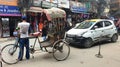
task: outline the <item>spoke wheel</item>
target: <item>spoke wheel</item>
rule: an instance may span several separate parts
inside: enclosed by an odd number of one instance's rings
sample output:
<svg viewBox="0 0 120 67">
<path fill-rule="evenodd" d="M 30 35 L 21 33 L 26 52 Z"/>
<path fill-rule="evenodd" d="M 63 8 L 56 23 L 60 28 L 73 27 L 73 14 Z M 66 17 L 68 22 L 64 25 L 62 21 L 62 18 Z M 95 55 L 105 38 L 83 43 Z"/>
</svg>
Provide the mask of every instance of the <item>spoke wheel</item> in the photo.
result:
<svg viewBox="0 0 120 67">
<path fill-rule="evenodd" d="M 53 48 L 53 56 L 56 60 L 61 61 L 67 59 L 70 53 L 70 48 L 67 42 L 66 42 L 62 40 L 59 40 L 55 42 Z"/>
<path fill-rule="evenodd" d="M 7 64 L 11 64 L 9 65 L 17 63 L 19 60 L 18 58 L 19 54 L 19 50 L 20 50 L 18 46 L 15 46 L 15 44 L 9 44 L 5 46 L 4 46 L 1 51 L 2 57 L 2 61 Z"/>
</svg>

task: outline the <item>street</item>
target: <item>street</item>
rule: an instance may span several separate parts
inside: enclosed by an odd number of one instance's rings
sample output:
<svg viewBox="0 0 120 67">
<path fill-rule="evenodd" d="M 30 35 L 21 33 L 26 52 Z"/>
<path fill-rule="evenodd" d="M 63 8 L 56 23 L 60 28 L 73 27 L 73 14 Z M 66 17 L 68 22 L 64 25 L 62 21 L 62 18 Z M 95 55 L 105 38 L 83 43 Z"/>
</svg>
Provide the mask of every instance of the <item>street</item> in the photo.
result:
<svg viewBox="0 0 120 67">
<path fill-rule="evenodd" d="M 62 61 L 57 61 L 53 58 L 52 54 L 46 53 L 47 52 L 42 52 L 40 51 L 35 53 L 34 55 L 34 59 L 33 60 L 32 56 L 30 60 L 23 59 L 25 60 L 19 62 L 16 64 L 10 65 L 6 65 L 8 64 L 3 63 L 3 67 L 119 67 L 120 65 L 120 35 L 119 38 L 117 42 L 115 43 L 109 43 L 111 42 L 103 43 L 101 46 L 101 56 L 102 54 L 103 58 L 98 58 L 94 55 L 98 54 L 99 48 L 99 47 L 100 46 L 96 45 L 90 48 L 78 48 L 71 46 L 70 45 L 71 50 L 70 48 L 71 51 L 69 56 L 66 60 Z M 12 42 L 10 41 L 2 43 L 0 45 L 1 46 L 3 47 L 6 44 Z"/>
</svg>

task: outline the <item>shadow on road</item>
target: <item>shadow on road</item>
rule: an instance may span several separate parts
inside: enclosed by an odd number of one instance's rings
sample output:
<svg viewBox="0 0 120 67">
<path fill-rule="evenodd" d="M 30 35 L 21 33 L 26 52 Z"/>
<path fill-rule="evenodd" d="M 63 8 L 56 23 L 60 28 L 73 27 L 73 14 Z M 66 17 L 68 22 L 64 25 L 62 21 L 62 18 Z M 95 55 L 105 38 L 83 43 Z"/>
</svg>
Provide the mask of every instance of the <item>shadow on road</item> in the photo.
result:
<svg viewBox="0 0 120 67">
<path fill-rule="evenodd" d="M 101 45 L 110 45 L 108 44 L 113 42 L 110 41 L 103 41 L 95 43 L 94 44 L 94 45 L 90 47 L 90 48 Z M 75 48 L 82 49 L 89 49 L 82 46 L 79 45 L 81 44 L 70 44 L 70 46 Z"/>
</svg>

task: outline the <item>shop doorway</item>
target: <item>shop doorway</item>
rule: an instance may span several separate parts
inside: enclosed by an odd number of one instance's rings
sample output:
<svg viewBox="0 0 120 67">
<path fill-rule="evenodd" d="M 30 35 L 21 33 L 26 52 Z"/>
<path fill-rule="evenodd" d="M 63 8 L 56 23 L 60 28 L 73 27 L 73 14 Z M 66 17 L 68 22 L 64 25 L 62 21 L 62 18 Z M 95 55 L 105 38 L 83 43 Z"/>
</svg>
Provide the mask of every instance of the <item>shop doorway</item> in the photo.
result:
<svg viewBox="0 0 120 67">
<path fill-rule="evenodd" d="M 0 18 L 0 38 L 2 35 L 2 22 Z"/>
<path fill-rule="evenodd" d="M 1 32 L 1 37 L 9 37 L 10 35 L 9 31 L 10 33 L 9 25 L 9 18 L 1 18 L 1 23 L 2 29 L 1 27 L 2 34 Z"/>
</svg>

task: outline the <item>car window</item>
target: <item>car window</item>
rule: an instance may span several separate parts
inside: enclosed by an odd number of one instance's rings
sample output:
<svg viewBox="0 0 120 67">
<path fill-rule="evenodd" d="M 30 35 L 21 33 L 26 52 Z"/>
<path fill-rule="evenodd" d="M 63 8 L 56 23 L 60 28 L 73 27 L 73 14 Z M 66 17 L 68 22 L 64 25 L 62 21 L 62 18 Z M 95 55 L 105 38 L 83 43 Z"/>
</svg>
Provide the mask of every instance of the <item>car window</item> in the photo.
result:
<svg viewBox="0 0 120 67">
<path fill-rule="evenodd" d="M 83 21 L 85 22 L 82 22 L 78 25 L 77 25 L 73 28 L 78 29 L 85 29 L 89 28 L 93 23 L 94 25 L 94 22 L 87 21 Z"/>
<path fill-rule="evenodd" d="M 99 22 L 94 25 L 98 27 L 98 28 L 102 28 L 103 26 L 103 22 Z"/>
<path fill-rule="evenodd" d="M 113 24 L 112 23 L 108 21 L 104 21 L 105 25 L 105 26 L 109 26 Z"/>
</svg>

